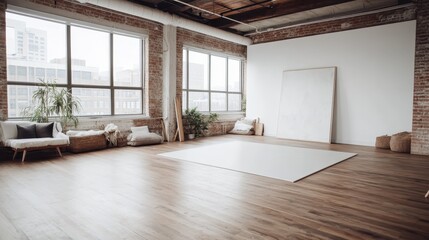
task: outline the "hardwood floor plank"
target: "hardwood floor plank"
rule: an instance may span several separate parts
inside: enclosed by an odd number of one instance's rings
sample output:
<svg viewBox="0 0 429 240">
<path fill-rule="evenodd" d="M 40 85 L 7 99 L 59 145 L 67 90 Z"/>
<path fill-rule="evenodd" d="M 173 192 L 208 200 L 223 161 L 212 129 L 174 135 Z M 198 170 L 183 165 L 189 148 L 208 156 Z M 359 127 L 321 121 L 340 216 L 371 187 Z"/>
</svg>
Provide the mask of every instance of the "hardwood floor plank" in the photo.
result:
<svg viewBox="0 0 429 240">
<path fill-rule="evenodd" d="M 168 143 L 154 146 L 117 148 L 79 154 L 64 154 L 64 158 L 44 157 L 42 153 L 33 153 L 24 164 L 8 161 L 0 161 L 0 239 L 197 239 L 380 239 L 429 239 L 429 201 L 423 197 L 429 186 L 429 157 L 395 153 L 362 146 L 300 142 L 266 137 L 238 136 L 228 135 L 199 139 L 182 143 Z M 358 156 L 340 163 L 295 183 L 182 161 L 169 159 L 156 155 L 160 153 L 237 140 L 339 151 L 357 152 Z"/>
</svg>

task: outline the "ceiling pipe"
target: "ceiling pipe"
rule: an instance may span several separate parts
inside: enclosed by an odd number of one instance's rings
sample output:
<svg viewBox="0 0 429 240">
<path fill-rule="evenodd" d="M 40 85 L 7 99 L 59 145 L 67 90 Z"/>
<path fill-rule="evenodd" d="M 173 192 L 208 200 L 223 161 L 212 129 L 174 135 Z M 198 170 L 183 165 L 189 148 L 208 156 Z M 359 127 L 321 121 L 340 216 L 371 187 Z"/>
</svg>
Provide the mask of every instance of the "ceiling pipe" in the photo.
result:
<svg viewBox="0 0 429 240">
<path fill-rule="evenodd" d="M 121 12 L 143 18 L 153 21 L 161 23 L 165 25 L 170 25 L 183 28 L 208 35 L 225 40 L 244 45 L 251 45 L 252 42 L 250 38 L 239 35 L 222 30 L 212 27 L 196 22 L 180 17 L 176 15 L 166 13 L 159 10 L 148 7 L 135 3 L 129 1 L 117 0 L 78 0 L 78 1 L 86 4 L 90 4 L 101 7 Z"/>
</svg>

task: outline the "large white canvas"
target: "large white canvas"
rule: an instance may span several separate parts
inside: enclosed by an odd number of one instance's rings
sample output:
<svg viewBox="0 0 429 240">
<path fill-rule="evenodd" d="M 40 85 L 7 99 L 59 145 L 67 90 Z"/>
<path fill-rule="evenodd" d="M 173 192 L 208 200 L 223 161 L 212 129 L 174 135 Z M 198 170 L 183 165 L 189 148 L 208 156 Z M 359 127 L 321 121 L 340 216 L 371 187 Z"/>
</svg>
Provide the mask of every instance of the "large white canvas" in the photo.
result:
<svg viewBox="0 0 429 240">
<path fill-rule="evenodd" d="M 283 72 L 283 80 L 278 118 L 277 137 L 290 139 L 331 143 L 331 138 L 332 120 L 334 101 L 335 82 L 336 70 L 335 66 L 326 68 L 303 69 L 297 70 L 288 70 Z"/>
<path fill-rule="evenodd" d="M 356 155 L 355 153 L 333 151 L 294 147 L 238 141 L 234 141 L 225 143 L 158 154 L 162 156 L 216 167 L 253 174 L 278 179 L 294 182 L 313 174 Z"/>
</svg>

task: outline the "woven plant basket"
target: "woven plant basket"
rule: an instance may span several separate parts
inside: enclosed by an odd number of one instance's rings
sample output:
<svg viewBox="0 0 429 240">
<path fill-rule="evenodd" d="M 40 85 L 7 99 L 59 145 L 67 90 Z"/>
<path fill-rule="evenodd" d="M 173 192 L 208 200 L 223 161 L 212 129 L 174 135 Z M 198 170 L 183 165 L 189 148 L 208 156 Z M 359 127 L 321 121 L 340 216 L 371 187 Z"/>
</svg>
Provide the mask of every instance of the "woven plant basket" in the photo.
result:
<svg viewBox="0 0 429 240">
<path fill-rule="evenodd" d="M 387 135 L 383 135 L 385 136 L 380 136 L 376 137 L 376 141 L 375 146 L 377 148 L 386 149 L 390 149 L 390 143 L 391 137 Z"/>
<path fill-rule="evenodd" d="M 411 147 L 411 134 L 408 132 L 402 132 L 400 133 L 399 133 L 392 135 L 390 142 L 390 149 L 395 152 L 408 153 L 410 153 Z"/>
<path fill-rule="evenodd" d="M 104 149 L 107 147 L 107 143 L 104 134 L 100 135 L 82 136 L 70 136 L 70 144 L 68 147 L 68 151 L 75 153 L 85 152 L 90 151 Z"/>
</svg>

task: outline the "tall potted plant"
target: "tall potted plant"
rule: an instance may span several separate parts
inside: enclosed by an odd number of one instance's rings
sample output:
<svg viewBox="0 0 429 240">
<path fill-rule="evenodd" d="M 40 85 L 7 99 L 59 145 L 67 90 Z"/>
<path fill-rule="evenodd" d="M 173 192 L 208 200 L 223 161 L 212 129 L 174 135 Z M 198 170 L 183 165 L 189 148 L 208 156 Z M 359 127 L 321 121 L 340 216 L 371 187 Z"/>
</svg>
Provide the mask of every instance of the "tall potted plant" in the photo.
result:
<svg viewBox="0 0 429 240">
<path fill-rule="evenodd" d="M 32 100 L 33 104 L 23 109 L 23 115 L 28 118 L 32 121 L 41 122 L 48 122 L 50 117 L 58 117 L 61 123 L 65 128 L 69 123 L 73 123 L 76 128 L 78 122 L 78 118 L 74 114 L 75 112 L 79 112 L 81 107 L 79 100 L 75 97 L 72 96 L 71 92 L 64 88 L 58 88 L 55 82 L 51 83 L 40 79 L 41 82 L 38 86 L 37 90 L 33 93 Z"/>
<path fill-rule="evenodd" d="M 195 107 L 191 109 L 186 109 L 185 112 L 184 118 L 186 121 L 188 128 L 189 135 L 189 139 L 193 139 L 195 137 L 199 137 L 203 135 L 206 130 L 208 130 L 209 125 L 218 119 L 218 114 L 214 113 L 209 114 L 211 115 L 206 116 L 197 110 L 197 107 Z"/>
</svg>

